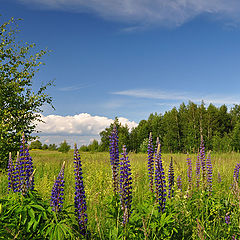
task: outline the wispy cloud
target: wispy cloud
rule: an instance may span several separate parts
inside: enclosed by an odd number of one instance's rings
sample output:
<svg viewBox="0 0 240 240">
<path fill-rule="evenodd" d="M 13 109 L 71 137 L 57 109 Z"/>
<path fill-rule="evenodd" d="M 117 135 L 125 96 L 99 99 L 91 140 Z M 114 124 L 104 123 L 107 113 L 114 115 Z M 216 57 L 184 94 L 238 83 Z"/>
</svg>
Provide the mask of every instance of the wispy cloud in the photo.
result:
<svg viewBox="0 0 240 240">
<path fill-rule="evenodd" d="M 231 95 L 231 96 L 215 94 L 207 95 L 197 93 L 181 92 L 165 91 L 146 89 L 132 89 L 130 90 L 126 90 L 122 91 L 114 92 L 111 94 L 140 98 L 154 99 L 161 100 L 165 101 L 166 102 L 160 104 L 172 104 L 168 102 L 173 101 L 178 103 L 182 102 L 191 101 L 198 103 L 202 102 L 203 100 L 206 104 L 210 104 L 210 103 L 219 105 L 224 104 L 230 105 L 235 104 L 240 104 L 240 97 Z"/>
<path fill-rule="evenodd" d="M 131 31 L 139 25 L 151 25 L 178 26 L 192 19 L 197 16 L 204 14 L 213 15 L 217 17 L 217 19 L 222 18 L 239 22 L 240 20 L 240 0 L 160 0 L 100 0 L 99 1 L 93 0 L 21 0 L 18 1 L 31 6 L 43 7 L 51 9 L 68 10 L 82 12 L 93 12 L 106 19 L 115 20 L 129 23 L 134 25 L 125 31 Z"/>
<path fill-rule="evenodd" d="M 65 91 L 63 92 L 71 91 L 75 91 L 85 88 L 90 87 L 90 85 L 88 84 L 84 84 L 80 85 L 77 85 L 67 86 L 59 88 L 57 89 L 60 91 Z"/>
</svg>

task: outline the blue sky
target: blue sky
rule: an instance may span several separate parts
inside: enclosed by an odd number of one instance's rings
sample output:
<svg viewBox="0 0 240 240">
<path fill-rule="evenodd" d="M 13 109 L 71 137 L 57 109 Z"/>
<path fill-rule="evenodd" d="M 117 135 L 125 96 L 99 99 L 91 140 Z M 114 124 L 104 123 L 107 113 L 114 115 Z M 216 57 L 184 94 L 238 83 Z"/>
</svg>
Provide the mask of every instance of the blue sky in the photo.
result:
<svg viewBox="0 0 240 240">
<path fill-rule="evenodd" d="M 20 29 L 19 39 L 30 42 L 35 42 L 38 49 L 48 48 L 53 51 L 43 59 L 46 64 L 36 76 L 34 87 L 38 87 L 41 81 L 55 80 L 55 86 L 47 91 L 54 99 L 55 111 L 46 106 L 43 113 L 46 125 L 39 126 L 43 141 L 57 143 L 67 136 L 75 140 L 81 138 L 81 144 L 87 143 L 94 138 L 99 139 L 98 132 L 108 125 L 115 116 L 122 117 L 122 121 L 131 127 L 136 125 L 141 119 L 145 119 L 153 112 L 162 113 L 183 102 L 193 101 L 199 104 L 203 99 L 207 105 L 210 101 L 216 105 L 226 104 L 231 107 L 233 103 L 240 104 L 239 88 L 240 64 L 240 3 L 235 0 L 224 1 L 208 0 L 177 0 L 171 1 L 157 0 L 153 1 L 141 0 L 103 0 L 99 1 L 89 0 L 0 0 L 1 23 L 11 17 L 24 19 L 19 23 Z"/>
</svg>

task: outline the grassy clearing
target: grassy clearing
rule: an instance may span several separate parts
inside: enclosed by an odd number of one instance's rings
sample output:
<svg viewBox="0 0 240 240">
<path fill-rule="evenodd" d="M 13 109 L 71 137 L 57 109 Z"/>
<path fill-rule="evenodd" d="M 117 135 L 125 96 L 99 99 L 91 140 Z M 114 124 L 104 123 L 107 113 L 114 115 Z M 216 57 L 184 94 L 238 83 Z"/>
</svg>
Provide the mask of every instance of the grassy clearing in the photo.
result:
<svg viewBox="0 0 240 240">
<path fill-rule="evenodd" d="M 167 212 L 174 216 L 175 226 L 179 228 L 177 233 L 171 234 L 171 239 L 201 239 L 201 233 L 207 239 L 213 239 L 221 233 L 223 237 L 217 239 L 228 239 L 225 230 L 230 226 L 225 226 L 222 230 L 220 225 L 224 223 L 224 217 L 228 210 L 230 211 L 236 222 L 233 227 L 239 223 L 237 199 L 231 193 L 230 187 L 233 181 L 233 172 L 236 163 L 240 162 L 240 153 L 229 153 L 227 154 L 212 154 L 213 174 L 213 194 L 211 198 L 206 198 L 203 192 L 198 190 L 191 194 L 191 198 L 186 198 L 187 184 L 187 167 L 185 154 L 163 154 L 162 158 L 166 176 L 166 179 L 171 156 L 173 157 L 175 176 L 175 183 L 178 175 L 182 175 L 183 192 L 175 190 L 175 198 L 172 200 L 167 200 Z M 113 194 L 112 183 L 112 176 L 108 153 L 81 153 L 83 169 L 83 177 L 87 199 L 88 224 L 90 231 L 95 233 L 96 238 L 105 239 L 114 222 L 109 216 L 109 202 Z M 65 199 L 64 206 L 73 204 L 74 196 L 73 150 L 66 154 L 50 151 L 31 151 L 31 155 L 33 159 L 34 166 L 37 170 L 35 176 L 35 187 L 42 197 L 46 200 L 50 199 L 52 186 L 61 168 L 63 161 L 66 161 L 65 175 Z M 148 230 L 151 226 L 144 227 L 144 222 L 148 222 L 152 213 L 147 213 L 150 208 L 149 199 L 152 198 L 149 188 L 147 165 L 147 155 L 130 153 L 129 158 L 131 162 L 133 182 L 133 215 L 139 215 L 142 219 L 139 220 L 140 231 L 144 233 L 145 239 L 148 239 Z M 4 196 L 7 192 L 7 178 L 6 174 L 0 174 L 0 197 Z M 195 169 L 196 155 L 191 155 L 193 166 L 193 181 L 195 184 Z M 232 229 L 229 233 L 229 239 L 239 231 L 237 226 L 236 231 Z M 221 183 L 217 183 L 217 177 L 219 171 L 222 179 Z M 148 210 L 142 208 L 147 205 Z M 222 201 L 228 201 L 229 203 L 222 203 Z M 215 218 L 214 222 L 211 217 Z M 221 231 L 225 231 L 225 234 Z"/>
</svg>

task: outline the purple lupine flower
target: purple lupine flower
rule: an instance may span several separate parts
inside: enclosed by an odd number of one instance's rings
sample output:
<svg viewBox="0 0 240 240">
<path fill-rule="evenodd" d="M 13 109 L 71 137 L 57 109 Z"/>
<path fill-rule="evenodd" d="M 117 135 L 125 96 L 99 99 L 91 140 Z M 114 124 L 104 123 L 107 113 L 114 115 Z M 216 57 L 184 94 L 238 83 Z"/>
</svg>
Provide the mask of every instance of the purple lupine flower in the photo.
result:
<svg viewBox="0 0 240 240">
<path fill-rule="evenodd" d="M 178 190 L 182 191 L 182 182 L 180 174 L 177 178 L 177 186 Z"/>
<path fill-rule="evenodd" d="M 63 206 L 63 202 L 64 188 L 64 174 L 65 162 L 63 162 L 63 164 L 58 176 L 53 186 L 52 190 L 50 206 L 51 206 L 53 211 L 57 212 L 61 211 L 61 210 Z"/>
<path fill-rule="evenodd" d="M 132 193 L 132 180 L 131 171 L 130 167 L 131 167 L 129 159 L 128 161 L 127 151 L 125 146 L 124 144 L 123 149 L 122 156 L 120 164 L 120 189 L 119 193 L 120 193 L 121 206 L 123 213 L 123 225 L 125 226 L 129 219 L 131 213 Z"/>
<path fill-rule="evenodd" d="M 15 175 L 14 173 L 15 181 L 15 192 L 21 192 L 21 175 L 20 171 L 21 167 L 20 161 L 19 152 L 17 152 L 17 159 L 15 163 Z"/>
<path fill-rule="evenodd" d="M 116 125 L 114 125 L 113 128 L 112 132 L 110 136 L 110 148 L 109 146 L 110 154 L 110 161 L 112 170 L 113 186 L 115 194 L 118 192 L 119 186 L 119 179 L 118 175 L 119 169 L 119 156 L 118 139 L 118 133 Z"/>
<path fill-rule="evenodd" d="M 156 193 L 156 197 L 159 203 L 159 211 L 164 212 L 165 208 L 166 198 L 166 184 L 164 171 L 162 163 L 161 154 L 160 144 L 158 144 L 157 152 L 155 158 L 155 179 Z"/>
<path fill-rule="evenodd" d="M 236 235 L 232 236 L 232 240 L 237 240 L 236 236 L 234 236 Z"/>
<path fill-rule="evenodd" d="M 192 166 L 191 157 L 190 159 L 189 155 L 187 155 L 187 163 L 188 167 L 187 171 L 188 183 L 188 190 L 191 190 L 192 188 Z"/>
<path fill-rule="evenodd" d="M 200 177 L 201 165 L 200 161 L 199 150 L 198 152 L 196 164 L 196 185 L 198 189 L 200 185 Z"/>
<path fill-rule="evenodd" d="M 33 174 L 33 168 L 32 159 L 29 154 L 29 150 L 27 146 L 26 148 L 26 142 L 25 137 L 23 132 L 22 139 L 22 144 L 20 147 L 20 155 L 19 166 L 20 178 L 19 191 L 23 193 L 23 194 L 27 194 L 26 193 L 30 187 L 30 184 L 32 188 L 33 186 L 29 181 L 30 176 Z"/>
<path fill-rule="evenodd" d="M 155 151 L 154 149 L 154 154 L 156 157 L 158 146 L 160 143 L 159 137 L 157 137 L 156 142 Z"/>
<path fill-rule="evenodd" d="M 11 152 L 9 154 L 8 169 L 8 192 L 12 190 L 13 191 L 15 191 L 15 170 L 12 159 Z"/>
<path fill-rule="evenodd" d="M 152 134 L 151 131 L 149 136 L 148 151 L 148 170 L 149 176 L 150 188 L 152 192 L 154 192 L 153 185 L 154 169 L 154 156 L 153 147 Z"/>
<path fill-rule="evenodd" d="M 230 221 L 230 215 L 228 215 L 228 212 L 225 217 L 225 222 L 228 226 L 231 222 Z"/>
<path fill-rule="evenodd" d="M 75 196 L 74 200 L 75 210 L 76 217 L 79 225 L 80 231 L 80 232 L 84 237 L 86 234 L 87 226 L 87 222 L 88 220 L 86 211 L 87 211 L 86 199 L 84 187 L 83 182 L 82 171 L 82 167 L 80 155 L 76 145 L 75 143 L 74 150 L 74 157 L 75 185 Z"/>
<path fill-rule="evenodd" d="M 234 181 L 238 182 L 239 177 L 240 163 L 237 163 L 234 169 L 234 174 L 233 175 Z"/>
<path fill-rule="evenodd" d="M 202 176 L 203 184 L 205 184 L 206 176 L 206 162 L 205 153 L 205 149 L 204 144 L 203 137 L 201 134 L 201 138 L 200 151 L 200 159 L 202 171 Z"/>
<path fill-rule="evenodd" d="M 218 181 L 217 179 L 218 183 L 222 183 L 220 182 L 222 181 L 220 173 L 218 171 Z"/>
<path fill-rule="evenodd" d="M 207 188 L 209 192 L 212 192 L 212 174 L 213 170 L 211 160 L 211 156 L 209 151 L 208 156 L 206 160 L 207 172 Z"/>
<path fill-rule="evenodd" d="M 169 189 L 167 190 L 169 190 L 168 194 L 168 198 L 174 197 L 174 188 L 173 190 L 174 184 L 174 176 L 173 161 L 171 156 L 170 166 L 169 164 L 168 179 L 168 183 Z"/>
</svg>

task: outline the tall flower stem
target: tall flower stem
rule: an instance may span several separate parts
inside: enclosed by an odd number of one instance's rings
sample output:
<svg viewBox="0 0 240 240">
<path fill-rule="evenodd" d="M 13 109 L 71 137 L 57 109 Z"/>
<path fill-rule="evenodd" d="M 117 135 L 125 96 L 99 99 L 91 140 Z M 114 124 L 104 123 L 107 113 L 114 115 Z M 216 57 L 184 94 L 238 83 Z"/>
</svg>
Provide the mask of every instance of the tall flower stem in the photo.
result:
<svg viewBox="0 0 240 240">
<path fill-rule="evenodd" d="M 52 206 L 52 210 L 56 212 L 62 211 L 61 210 L 63 206 L 63 202 L 64 188 L 64 176 L 65 162 L 63 162 L 63 164 L 58 176 L 53 186 L 52 190 L 50 206 Z"/>
<path fill-rule="evenodd" d="M 207 172 L 207 189 L 209 192 L 210 194 L 212 191 L 212 179 L 213 169 L 211 159 L 211 154 L 209 150 L 209 152 L 206 160 Z"/>
<path fill-rule="evenodd" d="M 124 144 L 122 151 L 123 149 L 120 165 L 120 189 L 119 193 L 120 193 L 121 206 L 123 213 L 123 226 L 127 226 L 126 225 L 129 220 L 130 215 L 131 213 L 132 193 L 132 183 L 131 168 L 130 162 L 127 155 L 127 150 Z"/>
<path fill-rule="evenodd" d="M 188 189 L 189 191 L 192 190 L 192 164 L 190 156 L 189 158 L 189 153 L 187 156 L 187 163 L 188 167 L 187 171 L 188 183 Z"/>
<path fill-rule="evenodd" d="M 84 187 L 83 183 L 82 168 L 81 160 L 79 152 L 77 148 L 77 146 L 75 143 L 74 150 L 74 158 L 75 186 L 75 196 L 74 200 L 75 212 L 77 220 L 79 225 L 80 231 L 80 233 L 84 236 L 86 235 L 87 227 L 87 222 L 88 220 L 86 211 L 87 211 L 86 199 Z"/>
<path fill-rule="evenodd" d="M 174 188 L 173 190 L 174 184 L 174 176 L 173 161 L 171 156 L 171 158 L 169 167 L 168 176 L 168 183 L 169 189 L 168 198 L 170 198 L 174 197 Z"/>
<path fill-rule="evenodd" d="M 15 191 L 15 170 L 14 165 L 12 160 L 11 151 L 9 154 L 8 169 L 8 191 Z"/>
<path fill-rule="evenodd" d="M 110 144 L 109 148 L 110 152 L 110 161 L 112 170 L 112 174 L 113 184 L 114 193 L 117 194 L 119 189 L 119 178 L 118 174 L 119 170 L 119 157 L 118 140 L 118 133 L 116 125 L 114 125 L 113 128 L 112 132 L 110 136 Z"/>
<path fill-rule="evenodd" d="M 159 204 L 159 210 L 160 212 L 164 212 L 165 208 L 166 196 L 166 184 L 164 171 L 162 163 L 161 154 L 160 144 L 158 144 L 158 146 L 155 158 L 155 179 L 156 193 L 156 197 Z"/>
<path fill-rule="evenodd" d="M 149 181 L 150 189 L 152 193 L 154 192 L 153 183 L 154 179 L 153 181 L 154 175 L 154 158 L 153 145 L 152 134 L 151 131 L 149 136 L 148 151 L 148 165 Z"/>
</svg>

